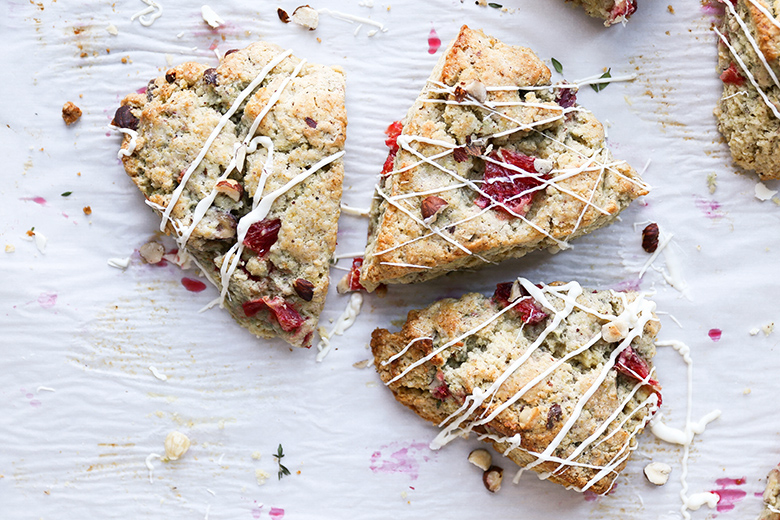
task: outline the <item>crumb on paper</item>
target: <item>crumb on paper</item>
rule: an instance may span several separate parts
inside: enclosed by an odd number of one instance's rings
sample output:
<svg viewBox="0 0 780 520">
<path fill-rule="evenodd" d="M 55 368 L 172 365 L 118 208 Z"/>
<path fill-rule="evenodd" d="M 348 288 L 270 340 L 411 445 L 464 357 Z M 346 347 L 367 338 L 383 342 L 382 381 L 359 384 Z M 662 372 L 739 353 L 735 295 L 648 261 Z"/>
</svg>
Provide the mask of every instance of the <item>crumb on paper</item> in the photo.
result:
<svg viewBox="0 0 780 520">
<path fill-rule="evenodd" d="M 271 475 L 267 472 L 261 469 L 256 469 L 255 471 L 255 475 L 257 483 L 260 486 L 264 485 Z"/>
<path fill-rule="evenodd" d="M 290 17 L 290 21 L 291 21 L 311 31 L 316 29 L 318 27 L 319 19 L 319 15 L 317 11 L 308 5 L 298 6 Z"/>
<path fill-rule="evenodd" d="M 83 209 L 84 214 L 89 216 L 90 215 L 92 214 L 92 210 L 90 206 L 85 206 Z"/>
<path fill-rule="evenodd" d="M 170 54 L 165 54 L 165 56 L 166 64 L 169 68 L 173 66 L 174 57 Z"/>
<path fill-rule="evenodd" d="M 117 27 L 113 24 L 109 24 L 105 29 L 109 34 L 113 36 L 117 36 L 118 35 L 118 31 Z"/>
<path fill-rule="evenodd" d="M 203 5 L 201 9 L 201 14 L 203 19 L 208 25 L 214 29 L 216 29 L 225 24 L 225 22 L 211 7 L 207 5 Z"/>
<path fill-rule="evenodd" d="M 673 6 L 671 4 L 667 6 L 667 9 L 670 14 L 675 14 L 675 10 Z"/>
<path fill-rule="evenodd" d="M 139 254 L 146 264 L 157 264 L 162 261 L 165 250 L 164 246 L 158 242 L 154 241 L 150 241 L 139 248 Z"/>
<path fill-rule="evenodd" d="M 772 322 L 760 328 L 761 329 L 767 337 L 768 336 L 773 332 L 774 328 L 774 322 Z"/>
<path fill-rule="evenodd" d="M 766 185 L 761 182 L 757 182 L 755 186 L 755 197 L 761 201 L 765 201 L 770 199 L 776 195 L 779 191 L 769 189 Z"/>
<path fill-rule="evenodd" d="M 715 173 L 710 173 L 707 177 L 707 184 L 710 194 L 714 194 L 717 188 L 717 174 Z"/>
<path fill-rule="evenodd" d="M 123 270 L 127 269 L 130 264 L 131 259 L 128 257 L 123 258 L 108 258 L 107 264 L 111 267 Z"/>
<path fill-rule="evenodd" d="M 756 336 L 760 331 L 760 329 L 758 328 L 752 328 L 751 330 L 750 328 L 749 334 L 752 336 Z"/>
<path fill-rule="evenodd" d="M 751 388 L 748 387 L 743 390 L 743 395 L 748 395 L 752 392 Z"/>
<path fill-rule="evenodd" d="M 77 122 L 82 116 L 82 112 L 80 108 L 70 101 L 67 101 L 62 108 L 62 117 L 65 123 L 69 126 Z"/>
<path fill-rule="evenodd" d="M 259 451 L 255 451 L 251 454 L 251 458 L 254 460 L 260 460 L 262 456 L 262 453 Z"/>
<path fill-rule="evenodd" d="M 165 449 L 165 461 L 177 460 L 185 454 L 190 449 L 190 439 L 183 433 L 176 431 L 172 431 L 167 435 L 164 443 Z"/>
<path fill-rule="evenodd" d="M 15 252 L 15 246 L 11 244 L 6 244 L 5 247 L 5 252 L 7 253 L 11 253 Z"/>
<path fill-rule="evenodd" d="M 360 369 L 364 369 L 371 365 L 372 361 L 371 359 L 367 359 L 354 363 L 352 366 L 355 368 Z"/>
</svg>

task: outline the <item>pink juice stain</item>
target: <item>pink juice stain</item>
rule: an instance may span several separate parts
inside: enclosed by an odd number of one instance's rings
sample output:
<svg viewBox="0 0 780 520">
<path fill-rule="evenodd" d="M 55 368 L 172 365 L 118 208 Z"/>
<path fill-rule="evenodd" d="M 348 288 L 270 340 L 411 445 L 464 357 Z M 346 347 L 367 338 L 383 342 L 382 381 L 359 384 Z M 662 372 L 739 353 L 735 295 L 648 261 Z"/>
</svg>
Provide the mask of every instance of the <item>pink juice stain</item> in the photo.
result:
<svg viewBox="0 0 780 520">
<path fill-rule="evenodd" d="M 41 293 L 38 298 L 37 301 L 41 307 L 45 309 L 49 309 L 55 306 L 58 296 L 56 293 Z"/>
<path fill-rule="evenodd" d="M 717 511 L 720 512 L 729 511 L 735 508 L 735 505 L 739 502 L 744 499 L 747 493 L 741 489 L 731 488 L 726 486 L 738 486 L 746 484 L 746 477 L 737 478 L 738 479 L 724 478 L 718 479 L 715 481 L 719 488 L 711 491 L 719 496 L 719 501 L 717 505 Z"/>
<path fill-rule="evenodd" d="M 184 276 L 181 280 L 182 285 L 190 292 L 200 292 L 206 289 L 206 284 L 198 280 L 193 279 L 185 277 Z"/>
<path fill-rule="evenodd" d="M 285 510 L 281 508 L 276 508 L 274 507 L 270 509 L 269 514 L 270 518 L 279 520 L 283 518 L 285 514 Z"/>
<path fill-rule="evenodd" d="M 720 340 L 722 335 L 722 331 L 720 329 L 714 328 L 709 330 L 708 335 L 713 342 L 716 342 Z M 718 479 L 721 480 L 723 479 Z"/>
<path fill-rule="evenodd" d="M 383 455 L 382 451 L 375 451 L 371 456 L 370 469 L 375 473 L 403 473 L 408 475 L 412 480 L 416 480 L 419 476 L 420 462 L 426 462 L 431 459 L 427 454 L 429 451 L 428 445 L 424 443 L 410 443 L 409 445 L 401 447 L 397 442 L 387 446 L 383 446 L 382 449 L 390 448 L 392 451 L 387 455 Z"/>
<path fill-rule="evenodd" d="M 262 511 L 262 506 L 258 506 L 260 507 L 256 507 L 251 510 L 251 515 L 252 513 L 253 518 L 258 519 L 260 518 Z"/>
<path fill-rule="evenodd" d="M 46 205 L 47 201 L 45 198 L 38 196 L 34 197 L 24 197 L 19 200 L 27 201 L 31 201 L 37 204 L 44 206 Z"/>
<path fill-rule="evenodd" d="M 436 32 L 434 28 L 431 28 L 428 38 L 428 54 L 434 54 L 438 51 L 441 46 L 441 41 Z"/>
</svg>

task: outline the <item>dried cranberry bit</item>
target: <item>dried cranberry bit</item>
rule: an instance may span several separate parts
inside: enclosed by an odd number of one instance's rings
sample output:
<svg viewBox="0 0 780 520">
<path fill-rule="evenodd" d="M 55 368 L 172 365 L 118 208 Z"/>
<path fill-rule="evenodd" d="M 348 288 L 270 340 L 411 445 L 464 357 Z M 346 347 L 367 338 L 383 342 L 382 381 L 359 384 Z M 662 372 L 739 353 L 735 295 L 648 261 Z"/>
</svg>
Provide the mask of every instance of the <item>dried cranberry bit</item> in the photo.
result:
<svg viewBox="0 0 780 520">
<path fill-rule="evenodd" d="M 731 62 L 728 68 L 719 76 L 723 83 L 728 84 L 732 84 L 737 86 L 741 86 L 745 83 L 745 79 L 738 70 L 735 63 Z"/>
<path fill-rule="evenodd" d="M 644 381 L 650 375 L 650 368 L 646 361 L 636 353 L 634 349 L 629 345 L 625 350 L 620 353 L 614 367 L 620 373 L 637 381 Z M 653 388 L 658 397 L 658 407 L 662 402 L 661 387 L 658 381 L 653 379 L 649 379 L 646 384 Z"/>
<path fill-rule="evenodd" d="M 252 317 L 262 310 L 268 309 L 268 307 L 262 299 L 259 299 L 241 303 L 244 312 L 247 317 Z"/>
<path fill-rule="evenodd" d="M 495 205 L 492 209 L 504 212 L 511 217 L 517 218 L 525 215 L 530 209 L 537 187 L 543 184 L 544 175 L 539 175 L 534 166 L 535 158 L 517 152 L 501 149 L 496 152 L 491 153 L 489 157 L 495 161 L 508 164 L 535 176 L 526 176 L 491 161 L 485 161 L 485 172 L 481 189 L 486 195 L 481 195 L 473 202 L 482 209 Z"/>
<path fill-rule="evenodd" d="M 562 417 L 562 408 L 558 403 L 554 403 L 549 409 L 546 423 L 546 430 L 552 430 L 555 425 L 555 423 L 560 421 Z"/>
<path fill-rule="evenodd" d="M 636 0 L 618 0 L 610 12 L 610 17 L 609 21 L 613 23 L 622 17 L 627 20 L 637 9 Z"/>
<path fill-rule="evenodd" d="M 310 117 L 306 117 L 305 120 L 306 124 L 310 127 L 312 128 L 316 128 L 317 126 L 317 122 Z"/>
<path fill-rule="evenodd" d="M 218 85 L 217 73 L 215 68 L 209 68 L 204 71 L 203 78 L 205 83 L 214 86 Z"/>
<path fill-rule="evenodd" d="M 458 147 L 453 149 L 453 157 L 455 161 L 460 163 L 465 161 L 469 159 L 469 154 L 465 147 Z"/>
<path fill-rule="evenodd" d="M 657 250 L 659 239 L 659 228 L 657 223 L 651 223 L 644 228 L 642 232 L 642 248 L 648 253 L 653 253 Z"/>
<path fill-rule="evenodd" d="M 388 126 L 385 132 L 388 137 L 385 141 L 386 146 L 387 146 L 393 151 L 397 151 L 399 147 L 397 143 L 397 138 L 401 135 L 403 128 L 403 124 L 399 121 L 395 121 Z"/>
<path fill-rule="evenodd" d="M 381 174 L 383 176 L 388 174 L 392 172 L 395 158 L 397 151 L 391 150 L 388 155 L 382 169 Z"/>
<path fill-rule="evenodd" d="M 262 299 L 275 317 L 283 331 L 287 332 L 291 332 L 299 328 L 305 320 L 301 317 L 299 313 L 280 296 L 276 296 L 272 298 L 264 297 Z"/>
<path fill-rule="evenodd" d="M 367 290 L 359 283 L 360 275 L 360 270 L 363 264 L 363 257 L 356 257 L 353 261 L 348 280 L 349 282 L 348 286 L 350 291 L 354 291 Z"/>
<path fill-rule="evenodd" d="M 206 289 L 206 284 L 198 280 L 186 277 L 183 277 L 181 280 L 182 285 L 190 292 L 200 292 Z"/>
<path fill-rule="evenodd" d="M 165 79 L 167 83 L 172 83 L 176 80 L 176 76 L 175 72 L 167 72 L 165 76 Z"/>
<path fill-rule="evenodd" d="M 515 301 L 513 311 L 518 314 L 523 322 L 530 325 L 534 325 L 540 323 L 546 319 L 548 315 L 545 311 L 540 308 L 536 302 L 524 288 L 520 285 L 520 299 Z M 506 307 L 512 304 L 510 300 L 513 283 L 510 282 L 498 283 L 492 299 L 502 307 Z"/>
<path fill-rule="evenodd" d="M 568 88 L 567 86 L 562 88 L 556 89 L 555 96 L 555 100 L 557 104 L 563 108 L 569 108 L 575 105 L 577 100 L 577 89 L 574 87 Z"/>
<path fill-rule="evenodd" d="M 127 128 L 135 131 L 138 127 L 139 120 L 132 114 L 130 105 L 121 105 L 116 112 L 112 124 L 120 128 Z"/>
<path fill-rule="evenodd" d="M 243 243 L 246 247 L 253 251 L 259 256 L 264 256 L 277 241 L 279 232 L 281 227 L 281 219 L 264 219 L 251 225 L 247 231 L 246 237 L 244 238 Z"/>
</svg>

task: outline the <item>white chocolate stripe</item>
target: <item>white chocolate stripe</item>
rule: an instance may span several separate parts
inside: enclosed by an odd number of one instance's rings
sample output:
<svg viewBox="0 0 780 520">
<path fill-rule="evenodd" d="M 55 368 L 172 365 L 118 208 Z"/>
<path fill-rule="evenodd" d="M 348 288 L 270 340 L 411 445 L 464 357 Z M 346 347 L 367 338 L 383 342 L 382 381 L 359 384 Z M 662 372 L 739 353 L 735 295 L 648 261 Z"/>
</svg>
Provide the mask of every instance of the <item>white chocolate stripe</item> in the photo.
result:
<svg viewBox="0 0 780 520">
<path fill-rule="evenodd" d="M 752 48 L 777 87 L 780 88 L 780 84 L 776 75 L 771 67 L 768 63 L 765 56 L 759 47 L 753 36 L 751 34 L 742 17 L 739 15 L 731 2 L 727 1 L 725 4 L 730 12 L 737 22 L 743 31 Z"/>
</svg>

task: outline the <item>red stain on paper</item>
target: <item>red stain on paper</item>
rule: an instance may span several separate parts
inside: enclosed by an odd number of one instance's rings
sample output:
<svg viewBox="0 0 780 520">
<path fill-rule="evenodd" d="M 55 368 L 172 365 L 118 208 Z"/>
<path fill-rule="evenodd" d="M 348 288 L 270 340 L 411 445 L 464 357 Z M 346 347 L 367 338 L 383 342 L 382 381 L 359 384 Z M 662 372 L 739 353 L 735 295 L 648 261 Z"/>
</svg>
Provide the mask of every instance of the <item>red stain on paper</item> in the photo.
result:
<svg viewBox="0 0 780 520">
<path fill-rule="evenodd" d="M 431 28 L 428 38 L 428 54 L 434 54 L 438 51 L 441 46 L 441 41 L 436 32 L 434 28 Z"/>
<path fill-rule="evenodd" d="M 411 443 L 405 446 L 399 443 L 392 443 L 381 448 L 389 455 L 384 455 L 382 451 L 375 451 L 371 456 L 370 469 L 376 473 L 403 473 L 409 475 L 412 480 L 416 480 L 419 476 L 420 462 L 429 462 L 431 451 L 427 444 L 423 443 Z"/>
<path fill-rule="evenodd" d="M 630 279 L 624 280 L 620 282 L 613 287 L 614 290 L 620 292 L 638 292 L 640 289 L 641 279 L 638 278 L 634 279 Z"/>
<path fill-rule="evenodd" d="M 281 508 L 277 508 L 273 507 L 269 512 L 269 514 L 270 518 L 275 519 L 281 520 L 284 516 L 285 514 L 285 510 Z"/>
<path fill-rule="evenodd" d="M 721 339 L 722 333 L 721 329 L 714 328 L 709 330 L 708 335 L 713 342 L 717 342 Z M 720 479 L 718 480 L 722 480 L 724 479 Z"/>
<path fill-rule="evenodd" d="M 251 511 L 253 518 L 258 519 L 260 518 L 262 511 L 262 505 L 261 505 L 257 507 L 254 507 Z"/>
<path fill-rule="evenodd" d="M 35 203 L 40 205 L 45 206 L 47 202 L 45 198 L 38 196 L 34 197 L 23 197 L 19 200 L 27 201 L 31 201 Z"/>
<path fill-rule="evenodd" d="M 711 491 L 719 496 L 719 501 L 717 505 L 717 511 L 721 512 L 733 510 L 736 504 L 745 498 L 747 493 L 743 490 L 727 486 L 740 486 L 746 484 L 746 477 L 736 479 L 726 478 L 717 479 L 715 483 L 720 487 Z"/>
<path fill-rule="evenodd" d="M 720 212 L 721 205 L 719 202 L 701 197 L 697 197 L 695 200 L 695 204 L 698 209 L 703 212 L 706 217 L 712 219 L 719 219 L 725 217 L 725 215 L 721 210 Z"/>
<path fill-rule="evenodd" d="M 185 277 L 180 280 L 182 284 L 189 292 L 200 292 L 206 289 L 206 284 L 198 280 L 193 279 Z"/>
<path fill-rule="evenodd" d="M 49 309 L 55 306 L 58 296 L 56 293 L 41 293 L 37 300 L 40 306 L 45 309 Z"/>
</svg>

